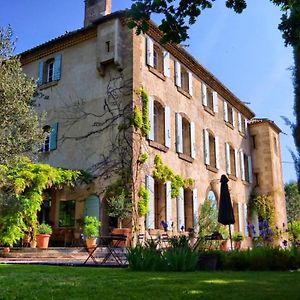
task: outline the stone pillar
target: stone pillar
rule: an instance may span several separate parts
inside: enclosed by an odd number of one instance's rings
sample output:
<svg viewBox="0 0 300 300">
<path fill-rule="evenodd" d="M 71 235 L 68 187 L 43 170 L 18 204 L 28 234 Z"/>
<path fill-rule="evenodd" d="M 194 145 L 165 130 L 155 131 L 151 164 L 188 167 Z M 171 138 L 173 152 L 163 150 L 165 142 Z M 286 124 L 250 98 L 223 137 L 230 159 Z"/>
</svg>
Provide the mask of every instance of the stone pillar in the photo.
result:
<svg viewBox="0 0 300 300">
<path fill-rule="evenodd" d="M 85 0 L 85 10 L 84 27 L 86 27 L 91 24 L 94 21 L 101 17 L 111 14 L 112 8 L 112 0 Z"/>
</svg>

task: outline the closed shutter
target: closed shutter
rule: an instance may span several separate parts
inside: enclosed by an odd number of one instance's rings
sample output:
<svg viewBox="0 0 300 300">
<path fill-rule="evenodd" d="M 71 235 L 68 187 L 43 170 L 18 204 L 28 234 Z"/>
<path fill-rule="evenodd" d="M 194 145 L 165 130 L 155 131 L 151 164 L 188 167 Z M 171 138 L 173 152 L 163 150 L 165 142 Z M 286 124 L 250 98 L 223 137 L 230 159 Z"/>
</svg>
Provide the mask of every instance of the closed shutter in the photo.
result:
<svg viewBox="0 0 300 300">
<path fill-rule="evenodd" d="M 244 233 L 245 237 L 249 237 L 248 224 L 248 208 L 246 203 L 244 203 L 243 208 L 244 206 L 244 211 L 243 209 L 244 215 Z"/>
<path fill-rule="evenodd" d="M 213 110 L 216 114 L 218 111 L 218 96 L 217 92 L 214 91 L 213 94 Z"/>
<path fill-rule="evenodd" d="M 239 172 L 238 157 L 238 153 L 237 149 L 234 150 L 235 154 L 235 171 L 236 175 L 234 176 L 238 177 L 239 176 Z"/>
<path fill-rule="evenodd" d="M 244 229 L 243 222 L 243 203 L 239 202 L 238 203 L 238 210 L 239 226 L 239 232 L 243 233 Z"/>
<path fill-rule="evenodd" d="M 154 101 L 153 97 L 149 97 L 149 99 L 148 106 L 149 104 L 148 111 L 149 116 L 150 130 L 148 135 L 148 139 L 154 141 Z"/>
<path fill-rule="evenodd" d="M 206 106 L 208 105 L 207 96 L 207 87 L 203 82 L 202 84 L 202 103 L 205 107 Z"/>
<path fill-rule="evenodd" d="M 194 160 L 196 156 L 196 148 L 195 131 L 195 124 L 196 123 L 192 122 L 190 124 L 190 131 L 191 137 L 190 135 L 191 141 L 191 156 Z"/>
<path fill-rule="evenodd" d="M 154 67 L 154 53 L 153 42 L 151 38 L 147 37 L 146 40 L 146 61 L 147 65 L 148 65 L 152 67 Z"/>
<path fill-rule="evenodd" d="M 176 113 L 176 148 L 178 153 L 183 153 L 183 141 L 182 124 L 182 118 L 180 114 L 178 113 Z"/>
<path fill-rule="evenodd" d="M 193 219 L 195 233 L 196 231 L 197 233 L 199 226 L 198 222 L 199 224 L 198 209 L 198 198 L 197 189 L 193 189 Z"/>
<path fill-rule="evenodd" d="M 85 200 L 84 207 L 84 215 L 87 216 L 93 216 L 97 218 L 99 221 L 100 217 L 100 201 L 97 195 L 91 195 Z"/>
<path fill-rule="evenodd" d="M 253 182 L 253 178 L 252 163 L 252 159 L 250 155 L 248 157 L 248 168 L 249 178 L 249 182 L 251 183 Z"/>
<path fill-rule="evenodd" d="M 220 162 L 219 147 L 219 137 L 216 136 L 215 139 L 215 147 L 216 163 L 216 168 L 219 169 L 220 169 Z"/>
<path fill-rule="evenodd" d="M 171 230 L 172 228 L 172 223 L 173 219 L 172 212 L 172 206 L 171 189 L 171 182 L 169 181 L 167 182 L 166 183 L 166 221 L 168 225 L 168 229 Z"/>
<path fill-rule="evenodd" d="M 169 52 L 165 51 L 163 51 L 163 62 L 164 68 L 163 73 L 164 71 L 164 76 L 169 77 L 170 77 L 170 56 Z"/>
<path fill-rule="evenodd" d="M 59 127 L 58 123 L 55 123 L 51 126 L 51 130 L 49 140 L 49 145 L 50 151 L 55 150 L 57 149 L 57 145 L 58 131 L 58 125 Z"/>
<path fill-rule="evenodd" d="M 155 227 L 155 222 L 154 215 L 155 217 L 154 196 L 154 181 L 153 177 L 149 176 L 146 176 L 146 187 L 148 190 L 150 194 L 149 201 L 149 208 L 148 213 L 146 217 L 146 228 L 149 229 L 154 229 Z"/>
<path fill-rule="evenodd" d="M 227 143 L 225 143 L 225 151 L 226 167 L 226 171 L 229 176 L 231 173 L 231 169 L 230 154 L 230 145 Z"/>
<path fill-rule="evenodd" d="M 170 109 L 169 107 L 165 107 L 165 146 L 169 148 L 170 148 L 171 144 L 170 126 Z"/>
<path fill-rule="evenodd" d="M 175 82 L 176 86 L 180 87 L 182 86 L 181 81 L 181 66 L 179 62 L 177 61 L 175 61 Z"/>
<path fill-rule="evenodd" d="M 53 80 L 56 81 L 61 79 L 61 73 L 62 59 L 62 55 L 60 54 L 55 56 L 54 67 L 53 76 Z"/>
<path fill-rule="evenodd" d="M 244 159 L 244 155 L 242 150 L 240 150 L 240 165 L 241 169 L 240 167 L 241 174 L 241 178 L 244 182 L 245 180 L 245 170 Z"/>
<path fill-rule="evenodd" d="M 183 187 L 181 187 L 179 192 L 179 196 L 177 198 L 177 226 L 178 232 L 186 230 L 185 229 L 185 220 L 184 203 L 184 191 Z"/>
<path fill-rule="evenodd" d="M 234 128 L 235 126 L 235 114 L 236 112 L 234 108 L 232 108 L 232 124 Z"/>
<path fill-rule="evenodd" d="M 224 118 L 225 122 L 228 122 L 228 104 L 225 100 L 224 102 Z"/>
<path fill-rule="evenodd" d="M 189 85 L 189 93 L 192 97 L 193 95 L 193 77 L 191 72 L 188 72 L 189 83 L 188 81 Z"/>
<path fill-rule="evenodd" d="M 206 165 L 210 165 L 210 157 L 209 140 L 209 133 L 205 128 L 204 130 L 204 161 Z"/>
<path fill-rule="evenodd" d="M 42 85 L 44 81 L 43 77 L 44 67 L 44 63 L 42 62 L 40 62 L 38 66 L 38 78 L 37 83 L 38 85 Z"/>
<path fill-rule="evenodd" d="M 241 113 L 238 112 L 238 129 L 241 133 L 242 131 L 242 122 Z"/>
</svg>

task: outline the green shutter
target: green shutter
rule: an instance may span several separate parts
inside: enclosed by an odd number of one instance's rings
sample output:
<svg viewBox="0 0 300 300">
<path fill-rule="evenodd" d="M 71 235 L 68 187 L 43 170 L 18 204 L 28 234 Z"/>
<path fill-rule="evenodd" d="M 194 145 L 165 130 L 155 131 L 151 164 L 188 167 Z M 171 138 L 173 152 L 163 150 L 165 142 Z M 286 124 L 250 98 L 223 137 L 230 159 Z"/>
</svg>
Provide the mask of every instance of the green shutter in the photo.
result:
<svg viewBox="0 0 300 300">
<path fill-rule="evenodd" d="M 85 216 L 95 216 L 99 221 L 100 217 L 100 201 L 98 197 L 99 196 L 94 195 L 90 195 L 85 201 L 84 208 Z"/>
<path fill-rule="evenodd" d="M 51 126 L 50 139 L 49 143 L 50 151 L 52 150 L 56 150 L 57 149 L 57 145 L 58 129 L 58 123 L 56 123 Z"/>
<path fill-rule="evenodd" d="M 62 55 L 60 54 L 56 56 L 55 55 L 54 67 L 53 80 L 56 81 L 61 79 L 61 69 Z"/>
</svg>

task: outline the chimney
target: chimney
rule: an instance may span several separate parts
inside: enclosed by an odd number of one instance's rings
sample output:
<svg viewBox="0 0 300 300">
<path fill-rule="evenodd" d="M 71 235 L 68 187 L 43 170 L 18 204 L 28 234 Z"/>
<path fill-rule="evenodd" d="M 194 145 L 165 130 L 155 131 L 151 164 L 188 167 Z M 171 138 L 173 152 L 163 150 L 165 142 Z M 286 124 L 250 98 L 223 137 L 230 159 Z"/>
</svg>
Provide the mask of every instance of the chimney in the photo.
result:
<svg viewBox="0 0 300 300">
<path fill-rule="evenodd" d="M 101 17 L 111 14 L 112 8 L 112 0 L 85 0 L 85 10 L 84 27 L 86 27 L 91 24 L 92 24 L 92 22 Z"/>
</svg>

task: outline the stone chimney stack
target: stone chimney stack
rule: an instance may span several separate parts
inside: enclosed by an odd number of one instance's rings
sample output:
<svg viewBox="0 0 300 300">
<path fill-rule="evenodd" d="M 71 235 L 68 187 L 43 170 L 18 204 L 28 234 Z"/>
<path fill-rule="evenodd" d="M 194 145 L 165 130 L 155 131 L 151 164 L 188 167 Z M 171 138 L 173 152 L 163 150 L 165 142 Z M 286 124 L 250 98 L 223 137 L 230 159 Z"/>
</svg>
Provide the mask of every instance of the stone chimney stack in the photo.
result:
<svg viewBox="0 0 300 300">
<path fill-rule="evenodd" d="M 92 23 L 92 22 L 101 17 L 111 14 L 112 8 L 112 0 L 85 0 L 85 10 L 84 27 L 86 27 Z"/>
</svg>

